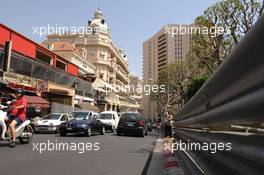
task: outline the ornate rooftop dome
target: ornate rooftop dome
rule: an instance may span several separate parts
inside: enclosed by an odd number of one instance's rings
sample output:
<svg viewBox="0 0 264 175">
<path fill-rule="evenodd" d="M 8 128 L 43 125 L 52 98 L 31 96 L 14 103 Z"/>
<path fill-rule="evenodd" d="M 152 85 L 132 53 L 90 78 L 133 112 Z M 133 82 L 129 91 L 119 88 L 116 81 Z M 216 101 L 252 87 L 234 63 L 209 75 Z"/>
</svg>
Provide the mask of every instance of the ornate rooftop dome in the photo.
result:
<svg viewBox="0 0 264 175">
<path fill-rule="evenodd" d="M 104 19 L 102 11 L 99 9 L 94 13 L 94 17 L 91 21 L 90 20 L 88 25 L 93 28 L 99 28 L 99 32 L 100 31 L 104 32 L 109 33 L 110 30 Z"/>
</svg>

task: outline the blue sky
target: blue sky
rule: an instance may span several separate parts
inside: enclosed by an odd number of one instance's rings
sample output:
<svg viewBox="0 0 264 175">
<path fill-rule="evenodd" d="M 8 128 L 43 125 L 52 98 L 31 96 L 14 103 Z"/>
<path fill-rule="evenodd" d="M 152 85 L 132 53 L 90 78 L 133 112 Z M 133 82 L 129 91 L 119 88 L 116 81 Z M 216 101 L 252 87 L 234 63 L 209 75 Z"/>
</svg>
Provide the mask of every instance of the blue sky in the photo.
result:
<svg viewBox="0 0 264 175">
<path fill-rule="evenodd" d="M 40 38 L 39 36 L 33 34 L 32 26 L 47 26 L 47 24 L 53 25 L 70 26 L 82 26 L 86 25 L 88 20 L 92 18 L 95 10 L 99 7 L 103 12 L 107 23 L 111 30 L 111 36 L 114 43 L 125 50 L 129 60 L 129 68 L 131 73 L 138 76 L 142 75 L 142 43 L 149 38 L 167 23 L 176 23 L 189 24 L 209 6 L 216 2 L 216 0 L 76 0 L 72 1 L 60 0 L 27 0 L 23 1 L 15 0 L 8 0 L 1 2 L 0 18 L 0 22 L 10 27 L 37 42 L 41 42 L 45 37 Z"/>
</svg>

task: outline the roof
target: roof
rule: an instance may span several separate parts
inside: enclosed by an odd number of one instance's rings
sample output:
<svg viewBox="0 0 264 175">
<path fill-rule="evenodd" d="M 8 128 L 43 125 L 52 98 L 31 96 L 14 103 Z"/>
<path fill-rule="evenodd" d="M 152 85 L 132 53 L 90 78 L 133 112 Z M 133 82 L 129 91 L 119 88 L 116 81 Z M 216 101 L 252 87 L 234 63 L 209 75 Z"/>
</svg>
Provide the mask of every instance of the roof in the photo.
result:
<svg viewBox="0 0 264 175">
<path fill-rule="evenodd" d="M 28 41 L 36 46 L 36 49 L 43 50 L 47 55 L 48 53 L 51 54 L 53 56 L 57 56 L 59 57 L 68 63 L 69 63 L 77 67 L 78 67 L 77 65 L 73 63 L 68 61 L 66 58 L 62 57 L 54 52 L 45 47 L 43 44 L 40 44 L 32 40 L 12 29 L 1 23 L 0 22 L 0 27 L 2 27 L 6 29 L 11 33 L 14 33 L 19 36 Z M 14 50 L 14 51 L 18 52 L 15 50 Z M 20 53 L 19 51 L 18 53 Z"/>
</svg>

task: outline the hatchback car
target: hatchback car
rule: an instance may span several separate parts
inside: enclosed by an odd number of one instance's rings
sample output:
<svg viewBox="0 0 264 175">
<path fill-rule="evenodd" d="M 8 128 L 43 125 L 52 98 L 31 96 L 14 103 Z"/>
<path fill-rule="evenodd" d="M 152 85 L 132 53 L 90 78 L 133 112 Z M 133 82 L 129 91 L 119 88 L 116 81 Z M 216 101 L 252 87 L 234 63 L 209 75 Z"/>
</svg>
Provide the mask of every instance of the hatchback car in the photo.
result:
<svg viewBox="0 0 264 175">
<path fill-rule="evenodd" d="M 105 133 L 105 127 L 103 123 L 98 120 L 98 114 L 93 112 L 74 112 L 73 114 L 75 119 L 65 123 L 64 123 L 59 127 L 59 131 L 61 136 L 65 136 L 70 133 L 83 134 L 87 135 L 89 138 L 94 132 L 102 134 L 103 136 Z"/>
<path fill-rule="evenodd" d="M 52 113 L 47 115 L 46 115 L 42 118 L 36 122 L 34 124 L 35 132 L 38 133 L 45 132 L 58 133 L 59 126 L 63 123 L 71 120 L 74 119 L 72 115 L 64 113 Z"/>
<path fill-rule="evenodd" d="M 146 124 L 143 117 L 138 113 L 134 112 L 124 112 L 126 113 L 122 113 L 121 117 L 118 124 L 117 130 L 117 134 L 118 136 L 122 134 L 128 135 L 131 134 L 136 134 L 137 136 L 144 137 L 146 134 L 147 136 L 147 129 Z"/>
</svg>

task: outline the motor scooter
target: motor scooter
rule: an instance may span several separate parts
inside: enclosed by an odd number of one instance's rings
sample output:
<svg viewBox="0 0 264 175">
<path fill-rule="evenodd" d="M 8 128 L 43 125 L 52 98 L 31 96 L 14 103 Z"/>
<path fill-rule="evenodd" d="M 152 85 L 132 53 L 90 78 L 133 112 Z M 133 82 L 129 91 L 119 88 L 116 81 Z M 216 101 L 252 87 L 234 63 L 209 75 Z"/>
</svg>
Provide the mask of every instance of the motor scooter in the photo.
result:
<svg viewBox="0 0 264 175">
<path fill-rule="evenodd" d="M 30 120 L 25 120 L 21 125 L 17 126 L 15 132 L 16 130 L 16 138 L 19 139 L 20 143 L 25 144 L 26 144 L 30 143 L 33 137 L 33 133 L 34 133 L 33 129 L 30 125 Z M 7 128 L 6 124 L 7 114 L 8 106 L 6 106 L 0 105 L 0 139 L 7 141 L 11 139 L 11 136 L 8 136 L 6 133 Z"/>
</svg>

